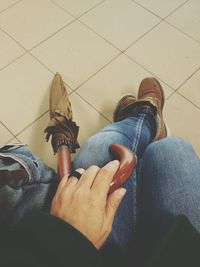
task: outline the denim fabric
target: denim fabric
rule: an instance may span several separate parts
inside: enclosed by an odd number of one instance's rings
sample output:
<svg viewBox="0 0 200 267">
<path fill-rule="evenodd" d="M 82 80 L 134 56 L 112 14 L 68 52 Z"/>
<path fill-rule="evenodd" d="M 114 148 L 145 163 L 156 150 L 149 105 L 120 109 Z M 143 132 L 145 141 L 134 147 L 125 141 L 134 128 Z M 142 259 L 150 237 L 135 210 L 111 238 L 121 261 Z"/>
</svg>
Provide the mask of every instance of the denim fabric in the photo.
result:
<svg viewBox="0 0 200 267">
<path fill-rule="evenodd" d="M 0 170 L 6 169 L 11 170 L 15 170 L 19 169 L 23 166 L 27 172 L 27 176 L 24 182 L 20 181 L 16 183 L 12 182 L 4 186 L 0 186 L 0 224 L 1 228 L 6 226 L 12 226 L 16 224 L 26 215 L 36 210 L 48 210 L 53 196 L 55 192 L 57 185 L 58 181 L 57 176 L 54 170 L 45 165 L 40 159 L 32 154 L 28 149 L 26 145 L 5 145 L 0 147 Z"/>
<path fill-rule="evenodd" d="M 191 145 L 181 138 L 175 137 L 169 137 L 152 143 L 156 130 L 156 118 L 151 108 L 147 106 L 143 106 L 134 111 L 134 113 L 122 121 L 107 126 L 98 133 L 88 139 L 73 163 L 74 170 L 80 167 L 85 169 L 94 164 L 101 167 L 112 159 L 108 151 L 109 144 L 116 143 L 124 144 L 137 154 L 138 160 L 136 169 L 124 186 L 128 190 L 116 214 L 111 234 L 102 248 L 101 251 L 107 262 L 110 261 L 108 265 L 113 263 L 117 266 L 129 266 L 129 262 L 137 264 L 136 258 L 144 259 L 154 247 L 169 227 L 173 219 L 176 215 L 183 214 L 187 216 L 198 230 L 200 230 L 200 163 L 199 159 Z"/>
<path fill-rule="evenodd" d="M 142 219 L 158 227 L 163 232 L 176 215 L 184 214 L 188 217 L 195 228 L 200 232 L 200 161 L 191 144 L 190 144 L 181 138 L 175 137 L 169 137 L 157 142 L 155 142 L 148 146 L 145 153 L 142 161 L 140 177 L 140 212 Z"/>
<path fill-rule="evenodd" d="M 139 212 L 137 220 L 137 240 L 135 243 L 136 251 L 134 261 L 138 258 L 136 262 L 141 262 L 141 260 L 147 257 L 159 242 L 168 230 L 175 217 L 178 215 L 186 215 L 195 228 L 200 232 L 200 161 L 191 144 L 179 137 L 168 137 L 156 142 L 151 143 L 147 148 L 141 162 L 141 168 L 138 177 L 138 208 Z"/>
<path fill-rule="evenodd" d="M 156 117 L 150 106 L 142 106 L 136 108 L 130 116 L 119 122 L 108 125 L 97 133 L 88 139 L 73 162 L 73 169 L 82 168 L 86 169 L 92 165 L 97 165 L 101 167 L 108 163 L 112 158 L 108 151 L 109 145 L 113 143 L 119 143 L 128 147 L 136 153 L 138 160 L 137 167 L 124 186 L 128 190 L 116 214 L 111 234 L 102 248 L 101 253 L 106 256 L 111 256 L 111 259 L 118 258 L 117 251 L 125 260 L 124 256 L 132 257 L 132 263 L 136 263 L 134 250 L 136 245 L 139 249 L 137 251 L 139 257 L 145 257 L 156 243 L 166 231 L 175 216 L 181 214 L 186 215 L 198 231 L 200 228 L 200 161 L 191 145 L 181 138 L 175 137 L 167 138 L 151 143 L 156 133 Z M 57 181 L 57 177 L 56 173 L 45 165 L 36 157 L 32 155 L 26 146 L 18 147 L 11 146 L 9 149 L 4 148 L 0 150 L 0 168 L 6 168 L 6 162 L 2 156 L 9 156 L 9 154 L 18 158 L 16 162 L 8 165 L 12 169 L 20 168 L 20 164 L 24 165 L 29 173 L 26 185 L 15 188 L 8 186 L 0 189 L 0 223 L 11 217 L 7 216 L 13 214 L 14 221 L 19 221 L 26 212 L 30 212 L 34 209 L 44 209 L 51 200 L 52 194 L 48 199 L 47 195 L 52 187 L 51 182 Z M 142 250 L 144 254 L 140 254 Z"/>
<path fill-rule="evenodd" d="M 152 140 L 156 133 L 156 118 L 154 113 L 150 106 L 144 105 L 146 106 L 141 106 L 134 109 L 134 113 L 122 121 L 111 124 L 102 129 L 102 130 L 88 139 L 75 159 L 73 163 L 73 169 L 82 168 L 86 169 L 92 165 L 98 165 L 100 168 L 113 159 L 112 158 L 108 151 L 109 145 L 115 143 L 123 144 L 136 153 L 138 160 L 138 165 L 139 167 L 139 162 L 147 146 Z M 134 233 L 134 229 L 136 221 L 136 175 L 137 171 L 135 170 L 128 180 L 124 185 L 127 191 L 122 203 L 117 212 L 114 222 L 112 232 L 103 247 L 102 252 L 110 255 L 112 254 L 116 255 L 117 252 L 124 254 L 129 246 Z M 116 250 L 112 248 L 116 246 Z"/>
</svg>

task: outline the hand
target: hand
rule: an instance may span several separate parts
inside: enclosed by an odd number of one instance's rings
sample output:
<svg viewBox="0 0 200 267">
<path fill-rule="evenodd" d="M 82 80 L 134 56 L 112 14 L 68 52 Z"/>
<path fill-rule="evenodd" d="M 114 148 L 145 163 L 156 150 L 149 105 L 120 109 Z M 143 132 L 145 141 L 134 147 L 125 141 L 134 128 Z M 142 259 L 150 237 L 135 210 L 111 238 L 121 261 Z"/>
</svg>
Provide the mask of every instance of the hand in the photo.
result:
<svg viewBox="0 0 200 267">
<path fill-rule="evenodd" d="M 120 188 L 113 192 L 112 194 L 108 195 L 109 186 L 119 166 L 119 161 L 114 160 L 110 162 L 102 168 L 100 168 L 94 165 L 90 167 L 86 170 L 82 169 L 77 169 L 82 175 L 79 180 L 75 177 L 70 177 L 69 180 L 66 176 L 61 180 L 54 198 L 52 204 L 50 213 L 62 219 L 77 229 L 89 239 L 98 250 L 106 240 L 112 229 L 113 220 L 118 207 L 126 192 L 125 188 Z"/>
</svg>

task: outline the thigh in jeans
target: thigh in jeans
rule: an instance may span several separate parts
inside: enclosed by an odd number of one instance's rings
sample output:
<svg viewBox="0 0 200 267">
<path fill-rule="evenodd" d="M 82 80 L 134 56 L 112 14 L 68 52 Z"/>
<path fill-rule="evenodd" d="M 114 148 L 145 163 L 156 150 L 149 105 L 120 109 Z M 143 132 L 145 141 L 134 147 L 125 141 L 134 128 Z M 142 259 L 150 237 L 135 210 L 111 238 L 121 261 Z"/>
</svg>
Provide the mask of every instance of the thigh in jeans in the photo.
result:
<svg viewBox="0 0 200 267">
<path fill-rule="evenodd" d="M 200 230 L 200 161 L 193 148 L 189 143 L 182 139 L 177 137 L 169 137 L 153 143 L 147 148 L 142 159 L 141 170 L 139 177 L 139 189 L 138 193 L 139 201 L 139 212 L 140 216 L 138 222 L 138 240 L 140 240 L 140 247 L 144 252 L 144 247 L 150 251 L 153 247 L 165 233 L 168 229 L 171 223 L 176 216 L 182 214 L 186 215 L 197 230 Z"/>
</svg>

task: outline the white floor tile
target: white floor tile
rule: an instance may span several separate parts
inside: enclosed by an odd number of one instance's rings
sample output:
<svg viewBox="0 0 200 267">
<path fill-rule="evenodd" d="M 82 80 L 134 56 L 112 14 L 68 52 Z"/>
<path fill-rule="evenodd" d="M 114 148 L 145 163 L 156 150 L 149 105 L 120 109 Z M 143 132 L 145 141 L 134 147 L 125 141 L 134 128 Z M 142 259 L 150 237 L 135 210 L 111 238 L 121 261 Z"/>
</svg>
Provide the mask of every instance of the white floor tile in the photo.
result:
<svg viewBox="0 0 200 267">
<path fill-rule="evenodd" d="M 178 94 L 174 94 L 173 96 L 168 99 L 164 108 L 166 121 L 171 131 L 171 134 L 174 135 L 179 136 L 184 138 L 192 144 L 199 155 L 200 155 L 200 144 L 199 140 L 200 132 L 200 110 Z"/>
<path fill-rule="evenodd" d="M 26 55 L 17 60 L 6 68 L 0 71 L 0 81 L 1 85 L 0 93 L 4 96 L 0 98 L 0 109 L 1 119 L 4 124 L 15 134 L 16 134 L 48 110 L 49 89 L 52 81 L 53 75 L 30 55 L 26 54 Z"/>
<path fill-rule="evenodd" d="M 104 38 L 113 44 L 120 49 L 124 50 L 151 28 L 157 23 L 159 22 L 159 19 L 155 16 L 139 6 L 130 0 L 109 0 L 111 1 L 106 1 L 92 10 L 79 19 L 82 21 L 98 33 Z"/>
<path fill-rule="evenodd" d="M 200 70 L 192 76 L 179 90 L 178 92 L 180 93 L 188 99 L 193 103 L 200 107 Z M 200 125 L 199 126 L 200 128 Z"/>
<path fill-rule="evenodd" d="M 20 1 L 18 0 L 1 0 L 0 3 L 0 11 L 2 11 L 7 8 L 12 6 L 14 4 Z"/>
<path fill-rule="evenodd" d="M 21 55 L 26 52 L 22 47 L 21 47 L 13 40 L 6 34 L 2 31 L 0 29 L 0 42 L 1 46 L 0 53 L 0 69 L 8 64 Z"/>
<path fill-rule="evenodd" d="M 100 112 L 105 115 L 108 119 L 112 120 L 114 110 L 116 106 L 122 95 L 131 93 L 136 96 L 138 91 L 139 85 L 142 79 L 153 75 L 143 69 L 126 56 L 122 54 L 108 65 L 104 69 L 99 72 L 86 83 L 77 90 L 78 93 L 90 103 Z M 174 91 L 167 86 L 163 84 L 163 87 L 165 91 L 166 97 L 170 95 Z"/>
<path fill-rule="evenodd" d="M 78 138 L 80 145 L 84 145 L 83 144 L 89 137 L 97 132 L 103 127 L 109 123 L 104 117 L 103 117 L 80 97 L 77 94 L 73 93 L 70 96 L 70 100 L 72 104 L 72 107 L 74 116 L 74 120 L 80 128 L 79 134 L 79 138 Z"/>
<path fill-rule="evenodd" d="M 153 12 L 159 16 L 163 18 L 170 14 L 172 12 L 182 4 L 187 0 L 184 0 L 149 0 L 136 0 L 134 1 L 140 4 Z"/>
<path fill-rule="evenodd" d="M 0 26 L 7 32 L 24 47 L 27 49 L 29 49 L 33 47 L 58 30 L 71 21 L 73 18 L 63 10 L 50 1 L 46 0 L 41 1 L 39 0 L 27 0 L 19 3 L 11 8 L 0 14 Z"/>
<path fill-rule="evenodd" d="M 72 104 L 72 108 L 74 116 L 74 120 L 80 128 L 79 133 L 78 140 L 81 146 L 82 146 L 86 139 L 103 127 L 109 122 L 103 118 L 100 114 L 93 109 L 84 101 L 78 96 L 74 93 L 69 97 Z M 48 165 L 56 169 L 56 158 L 53 154 L 50 142 L 46 144 L 45 139 L 44 131 L 49 121 L 49 117 L 48 112 L 38 120 L 27 129 L 21 133 L 18 137 L 23 143 L 27 143 L 32 151 L 36 154 L 40 156 Z M 77 154 L 79 151 L 77 149 Z"/>
<path fill-rule="evenodd" d="M 53 150 L 52 150 L 50 142 L 48 144 L 45 139 L 44 129 L 45 129 L 47 125 L 49 120 L 49 116 L 47 112 L 45 115 L 44 115 L 38 120 L 30 126 L 18 136 L 18 139 L 23 143 L 28 145 L 32 153 L 38 156 L 49 166 L 55 169 L 56 171 L 56 158 L 53 154 Z"/>
<path fill-rule="evenodd" d="M 174 25 L 184 32 L 188 34 L 197 40 L 200 41 L 200 2 L 199 0 L 190 0 L 184 5 L 171 15 L 167 18 L 167 21 Z"/>
<path fill-rule="evenodd" d="M 33 50 L 32 53 L 38 58 L 54 72 L 58 71 L 62 76 L 64 80 L 67 84 L 73 88 L 75 88 L 92 76 L 98 70 L 115 57 L 119 52 L 105 41 L 99 37 L 80 23 L 76 21 Z"/>
<path fill-rule="evenodd" d="M 5 144 L 11 139 L 13 138 L 13 135 L 5 128 L 7 127 L 3 127 L 5 126 L 1 124 L 1 121 L 0 123 L 0 145 Z"/>
<path fill-rule="evenodd" d="M 102 1 L 102 0 L 68 0 L 52 0 L 56 3 L 62 7 L 71 14 L 76 17 L 77 17 L 88 11 L 88 10 L 96 5 Z"/>
<path fill-rule="evenodd" d="M 155 28 L 149 33 L 127 50 L 126 53 L 143 66 L 149 70 L 157 76 L 162 80 L 171 86 L 175 89 L 179 86 L 196 70 L 200 67 L 200 45 L 185 35 L 163 21 L 162 23 Z"/>
<path fill-rule="evenodd" d="M 53 76 L 52 72 L 60 72 L 65 82 L 72 88 L 77 90 L 77 94 L 68 88 L 73 109 L 74 119 L 80 127 L 79 140 L 81 146 L 93 134 L 112 120 L 113 112 L 120 97 L 126 93 L 132 93 L 137 95 L 138 88 L 142 79 L 149 76 L 156 76 L 162 83 L 167 100 L 164 109 L 164 116 L 173 135 L 181 136 L 193 144 L 196 150 L 200 155 L 200 93 L 199 89 L 200 79 L 200 23 L 200 4 L 199 0 L 90 0 L 21 0 L 0 0 L 0 41 L 1 45 L 0 58 L 0 120 L 0 143 L 28 143 L 33 153 L 37 154 L 49 165 L 56 169 L 56 159 L 52 151 L 51 144 L 45 142 L 44 129 L 47 125 L 49 118 L 47 111 L 49 106 L 49 91 Z M 28 48 L 47 68 L 46 68 L 28 53 L 23 55 Z M 119 55 L 119 49 L 123 50 L 130 46 L 126 52 L 129 57 L 124 54 Z M 179 89 L 178 93 L 171 95 L 174 91 L 170 88 Z M 167 19 L 157 25 L 162 17 Z M 72 21 L 80 15 L 79 21 Z M 25 49 L 21 48 L 18 41 Z M 18 134 L 17 138 L 13 137 Z"/>
</svg>

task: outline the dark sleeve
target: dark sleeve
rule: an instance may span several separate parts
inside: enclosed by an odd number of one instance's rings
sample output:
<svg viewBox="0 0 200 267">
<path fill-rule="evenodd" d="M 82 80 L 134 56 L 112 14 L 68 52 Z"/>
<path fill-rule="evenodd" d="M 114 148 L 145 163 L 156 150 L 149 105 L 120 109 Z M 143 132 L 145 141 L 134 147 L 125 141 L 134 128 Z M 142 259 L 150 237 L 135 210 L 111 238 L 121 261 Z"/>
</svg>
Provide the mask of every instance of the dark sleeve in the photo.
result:
<svg viewBox="0 0 200 267">
<path fill-rule="evenodd" d="M 28 217 L 23 221 L 14 229 L 1 233 L 0 240 L 0 266 L 18 266 L 22 267 L 26 266 L 37 267 L 62 267 L 71 266 L 75 267 L 92 266 L 101 266 L 101 260 L 99 252 L 87 238 L 69 224 L 58 218 L 49 214 L 40 212 L 40 213 Z"/>
<path fill-rule="evenodd" d="M 180 267 L 178 266 L 185 267 L 200 267 L 200 234 L 193 226 L 186 216 L 181 215 L 177 216 L 167 234 L 165 235 L 147 263 L 145 267 Z"/>
</svg>

